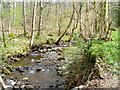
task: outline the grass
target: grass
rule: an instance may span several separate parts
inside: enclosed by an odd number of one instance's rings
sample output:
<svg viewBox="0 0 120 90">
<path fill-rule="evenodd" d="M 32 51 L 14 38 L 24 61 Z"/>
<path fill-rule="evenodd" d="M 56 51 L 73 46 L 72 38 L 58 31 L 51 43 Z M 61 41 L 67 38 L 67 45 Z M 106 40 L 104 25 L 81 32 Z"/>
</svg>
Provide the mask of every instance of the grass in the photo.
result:
<svg viewBox="0 0 120 90">
<path fill-rule="evenodd" d="M 2 57 L 5 59 L 7 59 L 8 56 L 11 56 L 15 54 L 21 54 L 19 53 L 25 54 L 28 48 L 28 45 L 29 43 L 27 39 L 23 37 L 24 38 L 19 38 L 13 39 L 9 41 L 8 40 L 7 47 L 4 47 L 2 43 L 2 46 L 0 48 L 1 49 Z"/>
<path fill-rule="evenodd" d="M 117 65 L 119 64 L 118 57 L 119 53 L 118 52 L 118 31 L 113 31 L 112 34 L 112 36 L 114 36 L 112 39 L 112 41 L 102 41 L 98 40 L 91 42 L 93 43 L 88 52 L 92 52 L 91 53 L 92 56 L 96 56 L 96 62 L 97 60 L 96 65 L 98 62 L 101 67 L 104 65 L 106 65 L 107 72 L 111 71 L 111 73 L 115 74 L 119 74 L 120 66 Z M 85 50 L 85 46 L 80 39 L 81 38 L 75 37 L 75 41 L 77 41 L 77 42 L 76 46 L 67 48 L 68 49 L 64 50 L 63 55 L 69 59 L 70 61 L 71 59 L 71 63 L 68 65 L 66 65 L 70 68 L 66 69 L 66 72 L 69 72 L 67 73 L 66 74 L 67 77 L 72 80 L 73 78 L 73 81 L 75 77 L 80 73 L 83 74 L 81 73 L 82 68 L 80 68 L 84 65 L 81 65 L 81 61 L 86 59 L 82 58 L 84 59 L 80 58 L 84 56 L 80 56 L 85 53 L 81 53 L 84 48 Z M 101 71 L 101 68 L 100 70 L 100 75 L 102 75 L 102 72 L 104 73 L 104 71 Z M 99 61 L 99 59 L 103 60 L 101 61 Z M 77 81 L 77 80 L 78 79 L 74 80 Z M 105 63 L 107 64 L 104 64 Z M 84 69 L 83 70 L 84 72 Z"/>
<path fill-rule="evenodd" d="M 4 45 L 2 41 L 0 43 L 0 53 L 1 53 L 3 58 L 6 60 L 7 60 L 7 57 L 10 56 L 21 54 L 24 54 L 28 52 L 29 50 L 29 46 L 30 40 L 23 36 L 16 38 L 10 40 L 10 38 L 16 37 L 15 36 L 14 34 L 10 34 L 13 36 L 9 37 L 9 35 L 7 35 L 5 36 L 6 40 L 7 44 L 6 42 L 7 47 L 4 47 Z M 60 37 L 55 34 L 52 35 L 54 36 L 47 36 L 46 32 L 43 32 L 41 36 L 41 38 L 40 36 L 37 40 L 36 37 L 36 33 L 34 39 L 34 44 L 32 45 L 36 44 L 34 45 L 39 45 L 46 42 L 46 41 L 51 39 L 54 41 L 50 43 L 52 43 L 56 41 L 56 40 Z M 68 40 L 69 38 L 69 36 L 67 35 L 63 37 L 62 40 Z M 0 60 L 1 63 L 3 61 L 1 60 Z"/>
</svg>

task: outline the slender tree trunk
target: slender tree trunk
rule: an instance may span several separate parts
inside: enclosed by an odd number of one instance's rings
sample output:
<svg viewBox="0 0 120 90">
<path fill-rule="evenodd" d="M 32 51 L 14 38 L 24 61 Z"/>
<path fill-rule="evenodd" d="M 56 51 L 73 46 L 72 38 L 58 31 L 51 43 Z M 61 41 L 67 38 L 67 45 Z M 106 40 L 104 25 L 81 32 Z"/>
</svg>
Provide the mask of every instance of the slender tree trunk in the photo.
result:
<svg viewBox="0 0 120 90">
<path fill-rule="evenodd" d="M 89 24 L 89 0 L 87 0 L 86 5 L 86 15 L 85 19 L 86 17 L 85 24 L 85 29 L 84 36 L 85 34 L 85 39 L 89 38 L 90 31 Z"/>
<path fill-rule="evenodd" d="M 39 23 L 37 36 L 40 36 L 41 31 L 40 33 L 40 31 L 42 27 L 42 10 L 43 8 L 41 0 L 39 3 L 40 8 L 39 15 Z"/>
<path fill-rule="evenodd" d="M 82 29 L 81 24 L 81 20 L 82 16 L 81 18 L 82 7 L 82 3 L 80 1 L 80 6 L 78 15 L 79 14 L 80 14 L 79 19 L 80 17 L 80 33 Z"/>
<path fill-rule="evenodd" d="M 32 24 L 31 36 L 30 43 L 30 49 L 33 44 L 34 36 L 35 25 L 36 19 L 36 14 L 37 4 L 37 0 L 35 0 L 34 5 L 33 13 Z"/>
<path fill-rule="evenodd" d="M 59 15 L 58 27 L 58 36 L 62 35 L 61 34 L 61 26 L 62 16 L 62 12 L 61 3 L 59 3 L 59 7 L 60 9 L 59 13 L 60 17 Z"/>
<path fill-rule="evenodd" d="M 98 14 L 97 9 L 96 5 L 97 7 L 97 2 L 94 2 L 94 12 L 95 10 L 94 15 L 94 21 L 93 30 L 93 34 L 95 38 L 95 35 L 98 31 Z M 100 33 L 100 32 L 99 31 L 99 33 Z"/>
<path fill-rule="evenodd" d="M 106 10 L 105 17 L 106 27 L 106 31 L 105 29 L 106 34 L 105 38 L 107 38 L 109 31 L 109 25 L 108 18 L 109 20 L 108 16 L 108 12 L 109 8 L 108 6 L 109 4 L 107 0 L 106 1 Z"/>
<path fill-rule="evenodd" d="M 16 15 L 16 1 L 14 1 L 14 6 L 13 10 L 14 8 L 13 19 L 13 25 L 15 25 L 15 21 Z"/>
<path fill-rule="evenodd" d="M 56 2 L 56 31 L 58 31 L 58 7 Z"/>
<path fill-rule="evenodd" d="M 11 17 L 12 13 L 11 14 L 12 10 L 12 2 L 10 0 L 9 5 L 9 20 L 8 29 L 8 33 L 9 33 L 13 32 L 11 30 L 12 26 L 11 28 L 12 23 L 12 19 L 11 21 L 12 15 Z"/>
<path fill-rule="evenodd" d="M 99 17 L 98 24 L 99 30 L 100 28 L 99 32 L 100 32 L 98 40 L 99 39 L 100 41 L 103 37 L 105 33 L 105 2 L 101 2 L 99 3 L 100 7 L 99 14 L 100 12 L 98 19 Z M 100 20 L 99 16 L 100 17 L 102 18 Z M 99 27 L 99 26 L 100 26 L 101 27 Z"/>
<path fill-rule="evenodd" d="M 35 29 L 36 17 L 36 12 L 37 6 L 37 2 L 36 1 L 38 0 L 35 0 L 34 5 L 33 13 L 32 24 L 32 33 Z"/>
<path fill-rule="evenodd" d="M 2 32 L 3 41 L 4 45 L 4 47 L 6 47 L 5 36 L 3 23 L 3 9 L 2 2 L 0 2 L 0 12 L 1 10 L 0 18 L 0 22 L 1 28 L 0 28 Z"/>
<path fill-rule="evenodd" d="M 0 75 L 0 82 L 2 86 L 4 89 L 5 90 L 7 89 L 7 87 L 3 81 L 2 77 Z"/>
<path fill-rule="evenodd" d="M 26 0 L 24 0 L 23 3 L 23 10 L 24 22 L 24 26 L 23 24 L 24 28 L 24 37 L 26 34 Z"/>
<path fill-rule="evenodd" d="M 118 3 L 118 9 L 119 7 L 118 14 L 118 27 L 120 27 L 120 0 Z"/>
<path fill-rule="evenodd" d="M 79 18 L 80 14 L 79 16 L 78 12 L 75 7 L 74 3 L 73 2 L 73 6 L 74 12 L 75 10 L 77 14 L 77 18 L 75 22 L 73 22 L 73 26 L 71 32 L 72 30 L 70 37 L 68 41 L 69 42 L 72 40 L 75 29 L 78 27 Z"/>
<path fill-rule="evenodd" d="M 74 14 L 74 10 L 73 8 L 73 13 L 72 14 L 69 22 L 67 27 L 64 32 L 60 37 L 61 38 L 57 38 L 59 39 L 54 43 L 57 45 L 59 45 L 60 40 L 61 40 L 68 30 L 72 22 Z"/>
</svg>

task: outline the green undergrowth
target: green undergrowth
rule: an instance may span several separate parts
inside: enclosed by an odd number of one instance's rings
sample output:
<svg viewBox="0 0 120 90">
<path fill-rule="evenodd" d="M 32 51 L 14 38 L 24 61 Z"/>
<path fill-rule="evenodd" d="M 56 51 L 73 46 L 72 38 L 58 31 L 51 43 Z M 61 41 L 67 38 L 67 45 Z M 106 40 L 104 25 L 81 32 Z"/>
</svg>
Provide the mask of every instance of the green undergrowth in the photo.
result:
<svg viewBox="0 0 120 90">
<path fill-rule="evenodd" d="M 72 58 L 77 57 L 75 56 L 80 55 L 78 53 L 80 52 L 80 48 L 76 46 L 73 46 L 66 48 L 63 53 L 63 57 L 64 56 L 69 60 Z"/>
<path fill-rule="evenodd" d="M 106 69 L 104 70 L 108 72 L 109 72 L 109 71 L 114 74 L 119 74 L 120 66 L 117 64 L 119 63 L 118 58 L 119 53 L 118 50 L 118 31 L 113 31 L 112 34 L 112 38 L 113 36 L 112 40 L 108 41 L 102 40 L 93 40 L 88 43 L 85 42 L 76 35 L 74 36 L 73 40 L 77 42 L 73 47 L 69 47 L 68 49 L 64 50 L 63 55 L 66 57 L 70 57 L 67 59 L 71 60 L 71 62 L 68 66 L 67 64 L 68 68 L 66 70 L 67 74 L 66 72 L 66 77 L 68 77 L 70 81 L 69 86 L 68 84 L 68 88 L 73 86 L 80 85 L 78 84 L 83 84 L 84 82 L 88 80 L 89 79 L 85 76 L 90 76 L 85 74 L 90 74 L 88 70 L 86 70 L 92 67 L 90 66 L 89 68 L 88 66 L 92 59 L 93 62 L 95 60 L 94 64 L 96 68 L 98 67 L 97 73 L 98 74 L 94 73 L 99 76 L 99 75 L 102 76 L 103 72 L 102 70 Z M 83 62 L 86 62 L 87 59 L 90 62 L 88 63 L 89 64 L 85 63 L 87 66 L 84 66 Z M 79 80 L 82 78 L 82 79 L 80 82 Z M 83 77 L 82 75 L 83 73 Z M 87 72 L 84 72 L 85 71 Z"/>
<path fill-rule="evenodd" d="M 81 38 L 81 40 L 77 37 L 76 36 L 74 40 L 78 42 L 75 45 L 75 47 L 71 47 L 65 51 L 64 50 L 64 55 L 69 57 L 72 58 L 74 57 L 72 56 L 79 55 L 83 55 L 85 50 L 87 50 L 88 53 L 91 53 L 91 55 L 96 57 L 96 62 L 100 64 L 102 68 L 103 64 L 104 65 L 106 66 L 107 70 L 112 71 L 114 73 L 119 73 L 118 71 L 120 70 L 120 66 L 117 64 L 119 63 L 118 58 L 119 53 L 118 50 L 118 31 L 113 31 L 112 33 L 112 37 L 113 37 L 111 41 L 98 40 L 94 40 L 88 43 L 89 44 L 84 43 L 84 40 L 83 42 Z M 89 49 L 87 49 L 87 47 L 90 43 L 91 45 Z M 77 56 L 76 60 L 78 58 Z"/>
<path fill-rule="evenodd" d="M 2 41 L 0 41 L 0 52 L 3 59 L 7 60 L 7 57 L 10 56 L 21 54 L 24 54 L 28 52 L 29 50 L 30 37 L 29 39 L 30 34 L 26 34 L 26 37 L 24 37 L 24 34 L 16 35 L 14 33 L 10 33 L 10 34 L 5 36 L 6 42 L 6 47 L 4 47 L 4 45 Z M 43 32 L 40 37 L 36 38 L 36 33 L 35 33 L 33 45 L 38 45 L 48 42 L 47 44 L 54 44 L 54 42 L 60 37 L 55 34 L 52 34 L 52 36 L 49 36 L 45 33 L 47 32 Z M 63 41 L 68 40 L 69 36 L 67 34 L 64 38 L 63 36 L 63 40 L 62 38 Z M 0 61 L 1 63 L 1 59 Z"/>
<path fill-rule="evenodd" d="M 28 50 L 29 49 L 28 46 L 29 43 L 26 38 L 17 38 L 13 39 L 9 41 L 6 43 L 6 47 L 3 46 L 3 43 L 1 47 L 2 58 L 6 60 L 7 60 L 7 57 L 10 56 L 21 54 L 25 54 Z"/>
<path fill-rule="evenodd" d="M 92 55 L 96 55 L 97 57 L 97 61 L 101 66 L 101 68 L 104 64 L 106 66 L 107 70 L 117 74 L 120 73 L 118 71 L 120 70 L 120 66 L 118 64 L 118 54 L 119 56 L 118 51 L 118 33 L 119 32 L 116 31 L 112 32 L 113 37 L 112 40 L 113 41 L 93 41 L 92 47 L 89 49 L 89 53 L 90 51 Z"/>
<path fill-rule="evenodd" d="M 49 33 L 45 31 L 43 31 L 40 36 L 41 37 L 37 37 L 37 36 L 36 32 L 35 34 L 34 38 L 35 36 L 34 43 L 36 45 L 38 45 L 44 43 L 50 44 L 54 44 L 58 39 L 60 36 L 58 36 L 58 35 L 53 33 Z M 65 35 L 61 40 L 62 41 L 67 41 L 68 40 L 70 36 L 69 35 Z M 49 36 L 50 35 L 52 36 Z"/>
</svg>

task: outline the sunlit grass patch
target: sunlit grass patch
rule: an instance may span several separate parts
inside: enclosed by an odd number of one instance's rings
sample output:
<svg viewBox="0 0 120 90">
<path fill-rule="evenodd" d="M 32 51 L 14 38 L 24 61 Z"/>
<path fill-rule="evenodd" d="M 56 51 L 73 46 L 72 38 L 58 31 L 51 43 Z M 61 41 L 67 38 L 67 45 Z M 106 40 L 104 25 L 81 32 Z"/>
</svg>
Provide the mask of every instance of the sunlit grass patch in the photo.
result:
<svg viewBox="0 0 120 90">
<path fill-rule="evenodd" d="M 21 38 L 22 37 L 18 38 L 17 38 L 7 41 L 7 40 L 6 38 L 7 44 L 6 42 L 6 47 L 4 47 L 3 43 L 0 48 L 1 49 L 2 57 L 2 58 L 7 59 L 8 56 L 10 56 L 22 53 L 23 54 L 25 54 L 29 48 L 28 47 L 29 43 L 28 39 L 27 39 L 23 37 Z"/>
</svg>

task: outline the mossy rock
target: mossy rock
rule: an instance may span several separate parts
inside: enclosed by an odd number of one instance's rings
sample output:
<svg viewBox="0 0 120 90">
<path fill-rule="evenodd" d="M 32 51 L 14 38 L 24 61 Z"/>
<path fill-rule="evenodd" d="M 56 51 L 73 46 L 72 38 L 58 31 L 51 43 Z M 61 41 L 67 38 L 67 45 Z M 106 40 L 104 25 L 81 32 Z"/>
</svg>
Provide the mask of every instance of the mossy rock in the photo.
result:
<svg viewBox="0 0 120 90">
<path fill-rule="evenodd" d="M 41 63 L 43 61 L 39 60 L 36 60 L 36 63 Z"/>
<path fill-rule="evenodd" d="M 2 73 L 7 74 L 5 75 L 10 75 L 11 73 L 11 71 L 9 69 L 5 68 L 6 69 L 2 69 Z"/>
</svg>

